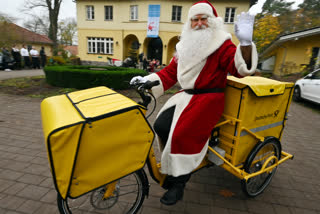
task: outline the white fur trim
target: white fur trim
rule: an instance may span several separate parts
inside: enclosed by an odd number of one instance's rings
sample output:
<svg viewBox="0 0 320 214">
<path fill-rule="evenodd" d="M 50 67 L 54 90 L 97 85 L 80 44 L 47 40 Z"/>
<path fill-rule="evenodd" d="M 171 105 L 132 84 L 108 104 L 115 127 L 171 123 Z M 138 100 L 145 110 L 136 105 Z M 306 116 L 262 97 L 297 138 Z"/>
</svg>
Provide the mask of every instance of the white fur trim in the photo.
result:
<svg viewBox="0 0 320 214">
<path fill-rule="evenodd" d="M 206 63 L 207 59 L 205 59 L 189 69 L 188 70 L 180 68 L 181 63 L 178 64 L 178 70 L 177 75 L 178 81 L 183 89 L 193 89 L 195 83 L 203 68 Z"/>
<path fill-rule="evenodd" d="M 155 73 L 149 75 L 144 77 L 145 78 L 150 81 L 157 81 L 157 79 L 160 83 L 160 85 L 152 87 L 151 92 L 152 90 L 152 94 L 156 97 L 154 98 L 159 98 L 160 96 L 164 94 L 164 90 L 162 82 L 159 76 Z"/>
<path fill-rule="evenodd" d="M 161 172 L 165 174 L 176 176 L 189 173 L 196 168 L 198 163 L 200 164 L 205 154 L 206 150 L 198 154 L 190 155 L 175 154 L 171 154 L 172 136 L 178 120 L 180 117 L 183 111 L 189 103 L 193 95 L 188 94 L 184 92 L 180 92 L 169 99 L 165 104 L 158 114 L 158 116 L 165 110 L 172 106 L 176 106 L 167 142 L 165 147 L 162 153 L 161 162 Z M 199 163 L 199 158 L 201 160 Z M 186 158 L 188 161 L 186 162 Z"/>
<path fill-rule="evenodd" d="M 205 3 L 200 3 L 193 5 L 190 9 L 188 15 L 188 19 L 190 20 L 193 16 L 197 15 L 202 14 L 208 15 L 212 17 L 215 17 L 213 13 L 213 9 L 212 8 L 209 4 Z"/>
<path fill-rule="evenodd" d="M 240 43 L 237 47 L 237 49 L 235 55 L 235 67 L 236 67 L 239 74 L 243 76 L 248 76 L 254 74 L 257 67 L 258 61 L 258 56 L 255 44 L 253 42 L 252 45 L 252 51 L 251 62 L 251 66 L 250 70 L 247 69 L 247 65 L 243 58 L 242 53 L 240 47 Z"/>
<path fill-rule="evenodd" d="M 168 171 L 165 173 L 176 177 L 182 175 L 188 174 L 198 167 L 207 153 L 208 145 L 209 139 L 202 149 L 200 153 L 191 155 L 177 154 L 169 154 L 169 160 L 170 166 L 168 167 Z"/>
</svg>

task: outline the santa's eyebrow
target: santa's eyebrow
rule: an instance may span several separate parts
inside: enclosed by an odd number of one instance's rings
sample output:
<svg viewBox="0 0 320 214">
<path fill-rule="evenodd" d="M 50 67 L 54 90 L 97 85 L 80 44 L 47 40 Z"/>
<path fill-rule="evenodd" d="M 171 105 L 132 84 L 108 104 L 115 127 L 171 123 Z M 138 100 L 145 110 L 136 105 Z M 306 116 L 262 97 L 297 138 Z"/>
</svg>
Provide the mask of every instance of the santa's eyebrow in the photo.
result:
<svg viewBox="0 0 320 214">
<path fill-rule="evenodd" d="M 201 17 L 197 17 L 196 15 L 192 17 L 191 16 L 191 20 L 195 20 L 204 19 L 208 18 L 208 15 L 202 15 Z"/>
</svg>

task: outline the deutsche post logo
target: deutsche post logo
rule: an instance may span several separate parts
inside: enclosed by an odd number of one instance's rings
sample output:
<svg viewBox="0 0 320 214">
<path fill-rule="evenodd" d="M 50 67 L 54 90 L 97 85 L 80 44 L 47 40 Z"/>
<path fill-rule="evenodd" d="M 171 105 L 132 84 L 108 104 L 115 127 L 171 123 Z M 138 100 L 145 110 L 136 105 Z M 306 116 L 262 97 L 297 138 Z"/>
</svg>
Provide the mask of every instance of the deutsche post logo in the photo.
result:
<svg viewBox="0 0 320 214">
<path fill-rule="evenodd" d="M 255 117 L 255 121 L 260 120 L 264 120 L 265 119 L 275 117 L 273 118 L 277 117 L 280 111 L 278 110 L 277 110 L 272 113 L 267 114 L 259 116 L 257 116 Z"/>
</svg>

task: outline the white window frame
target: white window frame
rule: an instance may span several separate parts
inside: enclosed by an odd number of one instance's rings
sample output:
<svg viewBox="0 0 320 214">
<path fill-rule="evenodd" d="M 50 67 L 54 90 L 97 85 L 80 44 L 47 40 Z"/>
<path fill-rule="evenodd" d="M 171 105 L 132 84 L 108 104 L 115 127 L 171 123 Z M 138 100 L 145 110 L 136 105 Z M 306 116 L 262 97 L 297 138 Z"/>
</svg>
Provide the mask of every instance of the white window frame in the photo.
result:
<svg viewBox="0 0 320 214">
<path fill-rule="evenodd" d="M 113 19 L 113 6 L 111 5 L 105 5 L 104 8 L 104 15 L 105 21 L 112 21 Z M 108 11 L 108 15 L 107 13 Z"/>
<path fill-rule="evenodd" d="M 131 5 L 130 8 L 130 20 L 134 21 L 138 20 L 138 5 Z"/>
<path fill-rule="evenodd" d="M 113 54 L 113 38 L 109 38 L 93 37 L 88 37 L 87 40 L 88 54 Z"/>
<path fill-rule="evenodd" d="M 95 16 L 94 11 L 94 6 L 92 5 L 87 5 L 86 8 L 86 14 L 87 20 L 94 20 L 94 14 Z"/>
<path fill-rule="evenodd" d="M 227 23 L 234 23 L 235 19 L 236 9 L 235 7 L 227 7 L 225 11 L 225 15 L 224 22 Z"/>
<path fill-rule="evenodd" d="M 174 5 L 172 7 L 172 22 L 181 22 L 182 10 L 182 6 Z M 180 11 L 180 16 L 178 16 L 178 14 Z"/>
</svg>

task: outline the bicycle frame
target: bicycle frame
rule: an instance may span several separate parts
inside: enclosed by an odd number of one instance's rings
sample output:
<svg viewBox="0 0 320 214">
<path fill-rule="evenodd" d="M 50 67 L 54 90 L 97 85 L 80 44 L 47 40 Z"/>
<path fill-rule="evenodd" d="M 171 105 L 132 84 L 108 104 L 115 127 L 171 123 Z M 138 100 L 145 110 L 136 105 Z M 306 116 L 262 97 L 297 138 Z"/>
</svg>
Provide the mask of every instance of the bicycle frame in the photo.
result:
<svg viewBox="0 0 320 214">
<path fill-rule="evenodd" d="M 290 154 L 283 151 L 281 153 L 281 158 L 279 161 L 276 156 L 272 156 L 268 158 L 262 167 L 260 171 L 251 174 L 244 171 L 243 165 L 235 166 L 232 162 L 232 157 L 227 155 L 231 161 L 229 161 L 223 157 L 216 151 L 210 146 L 208 146 L 208 150 L 209 150 L 219 157 L 219 158 L 225 162 L 220 166 L 240 179 L 246 181 L 251 178 L 270 171 L 285 161 L 289 159 L 293 159 L 293 155 Z M 235 140 L 235 145 L 232 147 L 237 147 L 241 136 L 240 135 L 241 131 L 243 130 L 250 134 L 254 138 L 258 141 L 263 141 L 265 138 L 251 131 L 247 128 L 242 126 L 242 121 L 238 119 L 225 115 L 222 116 L 226 119 L 215 126 L 215 128 L 223 126 L 227 124 L 237 125 L 237 136 L 232 136 Z M 162 186 L 164 183 L 166 176 L 167 175 L 160 173 L 161 163 L 157 163 L 157 161 L 154 152 L 153 146 L 152 146 L 148 156 L 147 164 L 152 178 Z M 199 167 L 194 170 L 194 172 L 208 165 L 212 164 L 206 156 Z M 274 158 L 276 163 L 271 166 L 266 167 Z"/>
</svg>

